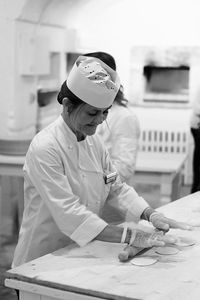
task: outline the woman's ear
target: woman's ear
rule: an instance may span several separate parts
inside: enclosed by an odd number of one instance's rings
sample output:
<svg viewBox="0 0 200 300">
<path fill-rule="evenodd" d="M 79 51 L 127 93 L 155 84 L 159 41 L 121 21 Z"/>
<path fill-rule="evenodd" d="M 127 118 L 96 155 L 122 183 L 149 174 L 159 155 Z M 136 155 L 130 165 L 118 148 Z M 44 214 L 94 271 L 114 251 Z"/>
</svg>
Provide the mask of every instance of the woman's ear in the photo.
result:
<svg viewBox="0 0 200 300">
<path fill-rule="evenodd" d="M 63 106 L 67 106 L 68 101 L 68 97 L 67 99 L 66 97 L 62 99 L 62 102 Z"/>
<path fill-rule="evenodd" d="M 71 102 L 68 98 L 64 97 L 66 98 L 63 98 L 62 102 L 64 109 L 66 109 L 68 113 L 71 113 L 73 109 L 73 106 Z"/>
</svg>

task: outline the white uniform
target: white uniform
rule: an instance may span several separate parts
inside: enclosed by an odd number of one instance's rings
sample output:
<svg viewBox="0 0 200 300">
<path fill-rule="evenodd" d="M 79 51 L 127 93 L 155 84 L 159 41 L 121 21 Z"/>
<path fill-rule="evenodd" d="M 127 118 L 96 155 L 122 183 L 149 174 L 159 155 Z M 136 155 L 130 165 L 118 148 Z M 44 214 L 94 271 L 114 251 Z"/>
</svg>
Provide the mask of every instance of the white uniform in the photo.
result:
<svg viewBox="0 0 200 300">
<path fill-rule="evenodd" d="M 102 123 L 98 128 L 98 133 L 102 138 L 109 152 L 112 162 L 120 175 L 122 180 L 131 185 L 133 184 L 134 178 L 133 180 L 134 175 L 137 155 L 139 145 L 140 131 L 140 127 L 139 122 L 137 118 L 129 108 L 120 105 L 114 102 L 112 107 L 109 112 L 106 122 Z"/>
<path fill-rule="evenodd" d="M 43 255 L 47 254 L 74 242 L 81 246 L 85 245 L 92 240 L 106 227 L 107 223 L 99 217 L 101 214 L 102 208 L 109 194 L 115 195 L 115 204 L 126 216 L 128 209 L 134 218 L 139 218 L 143 211 L 148 205 L 143 198 L 139 197 L 135 190 L 120 181 L 119 176 L 114 183 L 105 184 L 104 179 L 104 174 L 113 172 L 113 168 L 110 161 L 109 156 L 96 135 L 92 136 L 88 136 L 85 140 L 78 142 L 75 136 L 64 121 L 61 116 L 56 121 L 44 129 L 34 137 L 27 154 L 24 169 L 24 175 L 25 183 L 24 190 L 25 206 L 22 224 L 20 231 L 19 240 L 14 254 L 13 267 L 17 266 Z"/>
</svg>

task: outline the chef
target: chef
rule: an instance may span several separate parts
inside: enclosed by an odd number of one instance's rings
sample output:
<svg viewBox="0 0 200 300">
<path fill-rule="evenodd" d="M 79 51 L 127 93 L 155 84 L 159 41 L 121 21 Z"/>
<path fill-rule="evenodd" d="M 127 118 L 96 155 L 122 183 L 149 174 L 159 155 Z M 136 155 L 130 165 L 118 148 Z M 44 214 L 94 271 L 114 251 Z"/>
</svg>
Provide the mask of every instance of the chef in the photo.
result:
<svg viewBox="0 0 200 300">
<path fill-rule="evenodd" d="M 132 216 L 134 220 L 146 219 L 158 228 L 166 232 L 171 227 L 185 229 L 189 229 L 187 225 L 167 218 L 150 207 L 146 201 L 136 193 L 133 188 L 122 182 L 110 160 L 108 152 L 99 138 L 95 133 L 98 125 L 105 121 L 120 86 L 119 78 L 116 72 L 99 59 L 85 56 L 80 56 L 76 61 L 66 81 L 62 85 L 57 100 L 63 107 L 62 113 L 57 120 L 42 130 L 33 138 L 26 156 L 24 167 L 24 213 L 17 246 L 14 255 L 12 268 L 73 243 L 83 246 L 96 239 L 107 242 L 126 243 L 134 247 L 164 246 L 166 242 L 173 242 L 173 237 L 157 233 L 152 234 L 137 230 L 108 224 L 100 217 L 104 205 L 111 194 L 114 201 L 113 205 L 125 216 Z"/>
</svg>

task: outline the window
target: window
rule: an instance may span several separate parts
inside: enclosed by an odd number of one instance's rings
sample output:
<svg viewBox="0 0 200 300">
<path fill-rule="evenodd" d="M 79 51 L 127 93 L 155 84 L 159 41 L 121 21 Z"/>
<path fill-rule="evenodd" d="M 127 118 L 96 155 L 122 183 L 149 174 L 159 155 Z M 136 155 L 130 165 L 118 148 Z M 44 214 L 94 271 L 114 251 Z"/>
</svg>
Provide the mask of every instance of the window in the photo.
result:
<svg viewBox="0 0 200 300">
<path fill-rule="evenodd" d="M 144 101 L 152 102 L 156 101 L 163 102 L 188 102 L 189 86 L 189 66 L 169 67 L 153 66 L 147 65 L 149 66 L 144 66 L 143 73 L 145 80 L 145 92 Z"/>
</svg>

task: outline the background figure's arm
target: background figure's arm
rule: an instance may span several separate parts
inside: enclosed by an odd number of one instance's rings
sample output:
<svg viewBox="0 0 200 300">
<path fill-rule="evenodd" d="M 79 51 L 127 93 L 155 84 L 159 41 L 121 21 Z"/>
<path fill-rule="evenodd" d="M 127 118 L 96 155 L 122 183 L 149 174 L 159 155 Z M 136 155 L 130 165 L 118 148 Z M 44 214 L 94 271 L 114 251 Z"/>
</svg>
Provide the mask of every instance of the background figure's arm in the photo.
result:
<svg viewBox="0 0 200 300">
<path fill-rule="evenodd" d="M 110 153 L 111 159 L 120 176 L 122 180 L 129 184 L 129 182 L 133 176 L 135 171 L 136 162 L 138 149 L 139 145 L 140 132 L 140 128 L 139 123 L 137 119 L 134 115 L 130 115 L 118 122 L 116 126 L 115 131 L 113 134 L 113 140 L 112 147 Z"/>
</svg>

